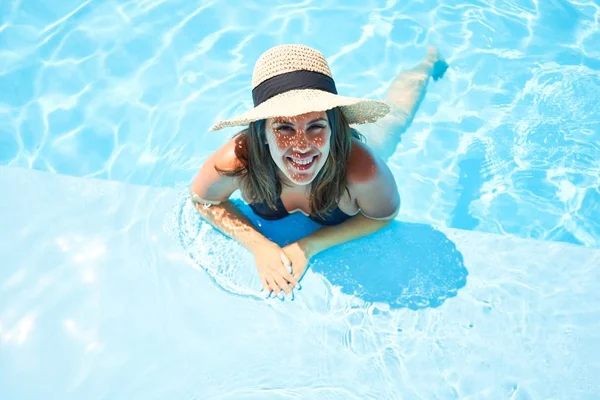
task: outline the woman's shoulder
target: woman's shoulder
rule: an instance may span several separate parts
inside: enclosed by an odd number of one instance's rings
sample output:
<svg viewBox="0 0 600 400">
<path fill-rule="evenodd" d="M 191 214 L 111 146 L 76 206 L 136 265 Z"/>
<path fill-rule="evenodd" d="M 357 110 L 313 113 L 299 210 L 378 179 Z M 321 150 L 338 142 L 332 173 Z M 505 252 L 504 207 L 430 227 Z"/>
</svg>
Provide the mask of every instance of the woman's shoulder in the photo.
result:
<svg viewBox="0 0 600 400">
<path fill-rule="evenodd" d="M 393 218 L 397 214 L 400 204 L 400 199 L 395 179 L 388 165 L 379 157 L 364 143 L 354 139 L 348 162 L 347 177 L 347 185 L 351 198 L 355 199 L 357 205 L 361 210 L 362 214 L 370 218 L 383 219 Z"/>
<path fill-rule="evenodd" d="M 246 136 L 244 132 L 241 132 L 229 140 L 213 153 L 210 157 L 215 167 L 220 170 L 234 170 L 244 166 L 244 161 L 246 157 Z"/>
<path fill-rule="evenodd" d="M 347 163 L 347 181 L 349 185 L 356 184 L 366 183 L 375 179 L 380 175 L 382 166 L 381 161 L 373 152 L 366 143 L 354 138 L 352 144 Z"/>
<path fill-rule="evenodd" d="M 243 150 L 239 150 L 245 146 L 244 137 L 237 135 L 229 140 L 209 156 L 202 165 L 192 181 L 190 188 L 194 196 L 204 202 L 216 204 L 229 198 L 232 193 L 239 188 L 239 183 L 236 176 L 240 170 L 244 165 L 240 158 L 243 154 Z"/>
</svg>

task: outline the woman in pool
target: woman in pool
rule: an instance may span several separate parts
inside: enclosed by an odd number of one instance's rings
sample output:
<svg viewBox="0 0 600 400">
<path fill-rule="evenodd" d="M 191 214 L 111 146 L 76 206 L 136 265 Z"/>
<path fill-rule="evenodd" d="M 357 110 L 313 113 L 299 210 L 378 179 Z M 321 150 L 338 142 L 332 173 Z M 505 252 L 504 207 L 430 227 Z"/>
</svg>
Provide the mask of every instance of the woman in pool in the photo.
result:
<svg viewBox="0 0 600 400">
<path fill-rule="evenodd" d="M 447 67 L 432 47 L 426 59 L 416 68 L 400 75 L 392 84 L 387 93 L 387 102 L 339 96 L 327 62 L 319 51 L 303 45 L 282 45 L 272 48 L 260 56 L 254 68 L 252 81 L 254 108 L 240 116 L 217 123 L 211 130 L 232 126 L 246 127 L 207 159 L 193 180 L 189 191 L 202 217 L 226 235 L 236 240 L 253 253 L 260 278 L 266 292 L 290 293 L 305 271 L 310 258 L 329 247 L 376 232 L 389 223 L 399 212 L 400 198 L 394 178 L 384 160 L 393 153 L 403 130 L 409 125 L 425 92 L 429 78 L 439 79 Z M 279 219 L 299 210 L 323 226 L 312 234 L 282 248 L 265 238 L 228 199 L 237 189 L 253 211 L 266 219 Z M 363 136 L 349 125 L 373 123 L 368 137 L 371 147 L 363 142 Z"/>
</svg>

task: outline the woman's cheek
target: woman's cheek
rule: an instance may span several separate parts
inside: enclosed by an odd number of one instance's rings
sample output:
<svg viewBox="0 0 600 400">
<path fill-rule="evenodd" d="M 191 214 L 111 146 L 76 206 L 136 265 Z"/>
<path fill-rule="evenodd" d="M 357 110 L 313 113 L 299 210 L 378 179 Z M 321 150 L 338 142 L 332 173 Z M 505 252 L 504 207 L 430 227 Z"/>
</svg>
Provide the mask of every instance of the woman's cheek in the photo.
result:
<svg viewBox="0 0 600 400">
<path fill-rule="evenodd" d="M 312 140 L 313 145 L 318 148 L 322 148 L 326 146 L 327 142 L 327 138 L 328 139 L 326 134 L 323 134 L 316 137 Z"/>
<path fill-rule="evenodd" d="M 318 148 L 321 149 L 325 148 L 329 146 L 330 136 L 330 132 L 327 130 L 314 137 L 312 140 L 313 145 Z"/>
<path fill-rule="evenodd" d="M 276 144 L 279 149 L 283 151 L 286 150 L 292 146 L 293 142 L 292 138 L 291 137 L 278 134 L 276 134 Z"/>
</svg>

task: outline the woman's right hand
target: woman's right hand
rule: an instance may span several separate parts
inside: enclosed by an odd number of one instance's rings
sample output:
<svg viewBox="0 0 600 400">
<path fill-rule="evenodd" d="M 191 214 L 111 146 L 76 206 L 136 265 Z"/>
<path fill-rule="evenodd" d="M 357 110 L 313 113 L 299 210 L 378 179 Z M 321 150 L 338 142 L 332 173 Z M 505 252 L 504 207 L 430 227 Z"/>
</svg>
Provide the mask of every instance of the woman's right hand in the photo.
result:
<svg viewBox="0 0 600 400">
<path fill-rule="evenodd" d="M 292 294 L 292 288 L 297 286 L 299 282 L 291 275 L 291 262 L 281 248 L 276 244 L 272 242 L 268 242 L 257 246 L 252 250 L 259 276 L 261 280 L 264 290 L 268 293 L 274 292 L 277 296 L 282 290 L 287 294 Z"/>
</svg>

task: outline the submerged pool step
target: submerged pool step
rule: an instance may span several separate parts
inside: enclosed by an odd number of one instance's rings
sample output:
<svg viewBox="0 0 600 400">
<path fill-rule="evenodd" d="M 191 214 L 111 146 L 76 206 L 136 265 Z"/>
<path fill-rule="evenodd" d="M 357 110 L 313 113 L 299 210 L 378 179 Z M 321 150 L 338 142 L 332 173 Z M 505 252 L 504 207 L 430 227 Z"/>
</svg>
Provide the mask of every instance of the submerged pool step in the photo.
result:
<svg viewBox="0 0 600 400">
<path fill-rule="evenodd" d="M 372 266 L 381 286 L 370 280 L 368 287 L 359 275 L 348 275 L 344 268 L 308 272 L 293 301 L 259 300 L 231 294 L 220 289 L 165 230 L 164 223 L 180 194 L 177 190 L 146 187 L 0 166 L 0 185 L 5 189 L 0 200 L 0 398 L 72 398 L 247 398 L 276 399 L 289 397 L 341 399 L 384 398 L 592 398 L 598 392 L 600 327 L 600 250 L 571 245 L 444 228 L 437 231 L 454 245 L 468 273 L 465 284 L 456 288 L 455 295 L 411 309 L 406 306 L 367 302 L 360 287 L 387 289 L 385 280 L 394 276 L 391 265 Z M 356 278 L 356 293 L 346 293 L 343 286 L 332 285 L 334 273 Z M 449 274 L 415 275 L 411 284 L 426 280 L 428 285 L 445 285 Z M 398 243 L 412 253 L 436 250 L 434 246 Z M 403 258 L 405 269 L 418 259 Z"/>
</svg>

